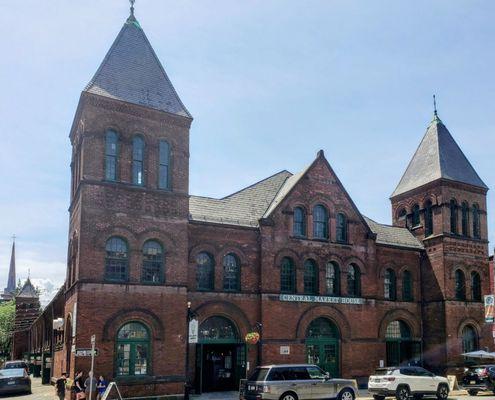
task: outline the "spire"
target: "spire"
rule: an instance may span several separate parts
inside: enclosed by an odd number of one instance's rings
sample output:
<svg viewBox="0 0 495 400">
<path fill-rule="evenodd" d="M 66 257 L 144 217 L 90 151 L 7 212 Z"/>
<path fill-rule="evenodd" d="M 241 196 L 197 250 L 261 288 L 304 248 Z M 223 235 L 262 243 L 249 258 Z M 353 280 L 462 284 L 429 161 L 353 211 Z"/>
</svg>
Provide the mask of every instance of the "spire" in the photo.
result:
<svg viewBox="0 0 495 400">
<path fill-rule="evenodd" d="M 13 235 L 13 240 L 11 254 L 9 271 L 8 280 L 7 286 L 4 291 L 5 294 L 10 294 L 14 292 L 16 288 L 16 276 L 15 255 L 15 240 L 16 236 L 14 235 Z"/>
<path fill-rule="evenodd" d="M 402 194 L 439 179 L 444 179 L 467 184 L 485 189 L 488 189 L 468 160 L 442 121 L 438 118 L 435 98 L 434 100 L 434 117 L 427 130 L 419 146 L 409 164 L 397 187 L 393 193 L 392 197 Z"/>
<path fill-rule="evenodd" d="M 134 16 L 134 0 L 131 0 L 130 14 L 121 30 L 94 76 L 85 88 L 85 92 L 166 112 L 188 118 L 192 118 L 180 99 L 139 23 Z"/>
</svg>

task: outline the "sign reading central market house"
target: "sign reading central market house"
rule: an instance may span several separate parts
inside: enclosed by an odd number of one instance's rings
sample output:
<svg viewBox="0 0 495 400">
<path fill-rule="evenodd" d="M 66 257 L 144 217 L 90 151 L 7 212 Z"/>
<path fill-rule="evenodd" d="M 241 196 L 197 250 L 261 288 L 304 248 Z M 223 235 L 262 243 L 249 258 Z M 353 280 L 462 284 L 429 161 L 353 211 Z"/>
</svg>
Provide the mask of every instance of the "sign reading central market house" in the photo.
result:
<svg viewBox="0 0 495 400">
<path fill-rule="evenodd" d="M 347 297 L 338 297 L 324 296 L 306 295 L 284 294 L 280 294 L 279 299 L 280 301 L 291 302 L 305 302 L 320 303 L 343 304 L 351 304 L 360 305 L 365 303 L 365 299 L 361 298 Z"/>
</svg>

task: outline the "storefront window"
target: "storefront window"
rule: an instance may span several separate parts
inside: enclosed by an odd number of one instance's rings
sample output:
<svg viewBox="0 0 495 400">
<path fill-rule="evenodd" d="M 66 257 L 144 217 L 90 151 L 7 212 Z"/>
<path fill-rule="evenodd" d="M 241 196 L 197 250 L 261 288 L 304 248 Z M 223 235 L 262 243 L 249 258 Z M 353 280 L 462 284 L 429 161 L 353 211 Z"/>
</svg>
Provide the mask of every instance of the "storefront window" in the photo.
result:
<svg viewBox="0 0 495 400">
<path fill-rule="evenodd" d="M 142 323 L 136 322 L 130 322 L 121 327 L 117 334 L 116 369 L 117 376 L 132 376 L 147 375 L 149 372 L 149 338 L 148 329 Z"/>
<path fill-rule="evenodd" d="M 214 316 L 207 319 L 202 323 L 199 328 L 199 339 L 202 341 L 224 341 L 228 340 L 237 341 L 238 339 L 238 335 L 237 330 L 234 324 L 228 319 L 224 317 L 218 316 Z"/>
</svg>

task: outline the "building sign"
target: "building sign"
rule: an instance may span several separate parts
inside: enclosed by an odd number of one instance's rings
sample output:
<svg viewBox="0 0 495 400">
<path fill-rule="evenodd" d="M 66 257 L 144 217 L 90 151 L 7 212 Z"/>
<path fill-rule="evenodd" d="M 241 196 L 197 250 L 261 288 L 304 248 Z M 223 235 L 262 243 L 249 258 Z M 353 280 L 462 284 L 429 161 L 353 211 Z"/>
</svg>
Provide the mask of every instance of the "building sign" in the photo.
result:
<svg viewBox="0 0 495 400">
<path fill-rule="evenodd" d="M 86 349 L 76 349 L 75 354 L 76 357 L 91 357 L 92 349 L 84 348 Z M 95 349 L 95 356 L 99 355 L 98 354 L 98 349 Z"/>
<path fill-rule="evenodd" d="M 280 354 L 283 355 L 289 355 L 290 353 L 290 346 L 280 346 Z"/>
<path fill-rule="evenodd" d="M 189 341 L 187 341 L 191 344 L 195 344 L 198 343 L 198 320 L 196 319 L 192 319 L 189 323 Z"/>
<path fill-rule="evenodd" d="M 488 323 L 494 323 L 495 315 L 495 295 L 485 295 L 484 297 L 485 311 L 485 322 Z"/>
<path fill-rule="evenodd" d="M 320 303 L 343 304 L 355 304 L 359 305 L 365 303 L 365 299 L 361 298 L 347 297 L 338 297 L 324 296 L 304 295 L 284 294 L 280 294 L 279 299 L 280 301 L 293 302 L 305 302 Z"/>
</svg>

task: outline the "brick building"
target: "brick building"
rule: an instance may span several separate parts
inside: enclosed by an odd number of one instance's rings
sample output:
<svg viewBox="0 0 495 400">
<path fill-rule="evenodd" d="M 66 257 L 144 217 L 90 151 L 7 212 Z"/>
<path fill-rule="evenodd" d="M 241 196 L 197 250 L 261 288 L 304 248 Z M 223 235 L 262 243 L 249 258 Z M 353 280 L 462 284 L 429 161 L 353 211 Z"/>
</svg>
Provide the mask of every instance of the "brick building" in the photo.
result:
<svg viewBox="0 0 495 400">
<path fill-rule="evenodd" d="M 197 392 L 236 388 L 240 377 L 259 363 L 315 362 L 336 376 L 365 378 L 378 366 L 417 362 L 440 372 L 463 363 L 462 352 L 492 345 L 490 327 L 484 324 L 482 297 L 489 292 L 486 187 L 436 114 L 405 173 L 391 197 L 392 225 L 379 224 L 360 213 L 321 150 L 305 170 L 294 174 L 284 170 L 224 198 L 216 199 L 189 195 L 189 136 L 192 118 L 178 96 L 137 20 L 131 13 L 92 80 L 82 92 L 70 134 L 73 151 L 68 264 L 65 292 L 64 331 L 54 358 L 55 374 L 89 368 L 89 357 L 76 357 L 75 350 L 89 347 L 92 333 L 97 336 L 96 372 L 119 381 L 123 392 L 135 394 L 182 393 L 185 376 L 187 302 L 199 323 L 199 343 L 190 345 L 189 377 Z M 250 331 L 259 331 L 262 339 L 257 345 L 245 345 L 244 337 Z"/>
</svg>

